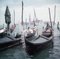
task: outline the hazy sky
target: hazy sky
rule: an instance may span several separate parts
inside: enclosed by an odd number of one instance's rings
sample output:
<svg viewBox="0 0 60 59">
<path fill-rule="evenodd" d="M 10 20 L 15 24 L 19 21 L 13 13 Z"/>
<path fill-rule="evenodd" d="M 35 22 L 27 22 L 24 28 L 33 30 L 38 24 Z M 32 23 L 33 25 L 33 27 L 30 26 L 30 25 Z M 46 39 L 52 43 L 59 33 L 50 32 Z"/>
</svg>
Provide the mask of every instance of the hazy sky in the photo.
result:
<svg viewBox="0 0 60 59">
<path fill-rule="evenodd" d="M 54 3 L 59 4 L 60 4 L 60 0 L 23 0 L 24 1 L 24 5 L 27 6 L 39 6 L 49 4 L 56 4 Z M 16 5 L 14 6 L 19 5 L 21 6 L 21 2 L 22 0 L 0 0 L 0 6 L 5 6 L 6 5 L 13 6 Z"/>
<path fill-rule="evenodd" d="M 56 19 L 59 20 L 60 18 L 60 0 L 23 0 L 24 3 L 24 22 L 25 20 L 25 19 L 29 19 L 29 15 L 31 15 L 31 19 L 35 18 L 34 17 L 34 10 L 32 9 L 35 9 L 36 15 L 38 19 L 49 20 L 48 7 L 52 8 L 51 9 L 51 13 L 52 19 L 53 21 L 54 11 L 54 5 L 58 6 L 56 8 Z M 13 22 L 14 16 L 13 10 L 14 11 L 15 9 L 15 17 L 17 24 L 20 20 L 21 22 L 21 2 L 22 0 L 0 0 L 0 22 L 2 23 L 5 21 L 2 22 L 2 20 L 6 20 L 4 18 L 5 8 L 6 10 L 6 5 L 10 6 L 9 7 L 9 8 L 11 15 L 11 19 Z"/>
</svg>

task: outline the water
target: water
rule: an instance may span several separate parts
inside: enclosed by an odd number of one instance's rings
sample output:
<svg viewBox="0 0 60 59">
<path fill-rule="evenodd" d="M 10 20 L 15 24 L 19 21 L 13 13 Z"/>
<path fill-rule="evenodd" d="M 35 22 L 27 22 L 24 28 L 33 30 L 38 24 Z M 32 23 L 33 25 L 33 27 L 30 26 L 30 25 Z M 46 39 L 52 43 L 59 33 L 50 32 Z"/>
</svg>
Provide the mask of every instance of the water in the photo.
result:
<svg viewBox="0 0 60 59">
<path fill-rule="evenodd" d="M 0 52 L 0 59 L 60 59 L 60 33 L 55 27 L 54 34 L 54 38 L 53 43 L 54 41 L 53 47 L 51 48 L 44 49 L 44 50 L 38 53 L 37 53 L 34 55 L 29 56 L 26 52 L 24 46 L 20 46 L 22 45 L 15 47 L 11 48 L 4 51 Z"/>
</svg>

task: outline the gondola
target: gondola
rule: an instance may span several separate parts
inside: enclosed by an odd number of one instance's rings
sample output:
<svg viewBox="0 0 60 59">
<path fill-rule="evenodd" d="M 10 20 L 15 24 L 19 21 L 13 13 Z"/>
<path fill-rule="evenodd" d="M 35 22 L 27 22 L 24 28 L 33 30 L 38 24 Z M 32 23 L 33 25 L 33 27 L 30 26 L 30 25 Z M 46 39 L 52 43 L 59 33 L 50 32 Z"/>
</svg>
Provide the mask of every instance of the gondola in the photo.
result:
<svg viewBox="0 0 60 59">
<path fill-rule="evenodd" d="M 42 32 L 42 35 L 47 37 L 51 37 L 49 36 L 53 35 L 53 30 L 50 28 L 48 28 Z"/>
<path fill-rule="evenodd" d="M 25 37 L 29 38 L 34 36 L 36 32 L 35 28 L 31 29 L 30 27 L 28 30 L 25 30 L 26 34 L 25 32 Z"/>
<path fill-rule="evenodd" d="M 19 37 L 18 35 L 15 37 L 14 38 L 11 34 L 7 33 L 4 29 L 1 29 L 0 32 L 0 51 L 3 51 L 4 50 L 12 47 L 15 46 L 22 44 L 21 39 L 21 34 Z"/>
<path fill-rule="evenodd" d="M 49 47 L 50 46 L 52 46 L 53 42 L 53 35 L 50 30 L 50 32 L 44 31 L 46 32 L 43 31 L 41 35 L 39 35 L 35 36 L 35 35 L 31 37 L 25 37 L 26 50 L 29 54 L 35 54 L 37 52 Z M 50 28 L 49 27 L 49 29 L 50 29 Z M 48 35 L 47 36 L 47 34 L 48 34 Z"/>
<path fill-rule="evenodd" d="M 26 34 L 28 35 L 26 36 L 27 38 L 31 37 L 35 35 L 35 32 L 31 33 L 31 32 Z"/>
</svg>

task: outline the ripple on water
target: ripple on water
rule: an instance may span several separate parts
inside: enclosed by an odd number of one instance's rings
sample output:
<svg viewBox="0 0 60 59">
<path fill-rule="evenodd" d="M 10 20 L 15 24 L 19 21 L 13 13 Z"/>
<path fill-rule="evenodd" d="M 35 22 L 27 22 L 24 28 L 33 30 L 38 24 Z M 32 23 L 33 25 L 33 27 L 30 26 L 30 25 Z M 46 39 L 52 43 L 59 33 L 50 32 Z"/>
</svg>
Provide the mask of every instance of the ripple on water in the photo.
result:
<svg viewBox="0 0 60 59">
<path fill-rule="evenodd" d="M 29 56 L 26 52 L 25 49 L 19 46 L 12 48 L 2 52 L 0 52 L 0 59 L 60 59 L 60 36 L 57 36 L 59 35 L 57 32 L 55 33 L 58 34 L 58 35 L 55 36 L 53 42 L 54 42 L 53 46 L 54 44 L 53 48 L 46 49 L 38 53 L 35 53 L 37 54 L 33 56 Z"/>
</svg>

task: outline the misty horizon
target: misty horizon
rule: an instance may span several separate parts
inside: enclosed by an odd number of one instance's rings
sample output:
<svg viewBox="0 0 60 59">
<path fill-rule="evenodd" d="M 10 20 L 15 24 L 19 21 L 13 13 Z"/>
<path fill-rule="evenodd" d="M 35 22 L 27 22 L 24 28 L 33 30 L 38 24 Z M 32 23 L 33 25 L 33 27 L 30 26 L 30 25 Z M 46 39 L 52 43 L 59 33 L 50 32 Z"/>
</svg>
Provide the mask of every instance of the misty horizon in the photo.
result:
<svg viewBox="0 0 60 59">
<path fill-rule="evenodd" d="M 26 18 L 28 23 L 29 21 L 29 14 L 31 17 L 31 22 L 34 18 L 34 10 L 35 8 L 36 16 L 38 20 L 49 21 L 49 15 L 48 8 L 50 8 L 51 12 L 51 16 L 53 22 L 54 19 L 54 7 L 56 4 L 56 21 L 60 21 L 59 18 L 60 20 L 60 15 L 59 17 L 60 13 L 60 3 L 59 5 L 60 1 L 60 0 L 52 0 L 54 1 L 50 0 L 47 1 L 43 0 L 25 0 L 27 1 L 23 0 L 24 4 L 24 15 L 23 19 L 25 23 L 26 20 Z M 15 22 L 17 23 L 21 22 L 21 6 L 22 8 L 21 3 L 22 0 L 0 0 L 0 22 L 2 23 L 6 22 L 5 21 L 5 15 L 4 17 L 6 6 L 8 5 L 11 15 L 11 20 L 13 24 L 14 21 L 14 10 L 15 12 Z M 2 21 L 3 19 L 3 22 Z"/>
</svg>

